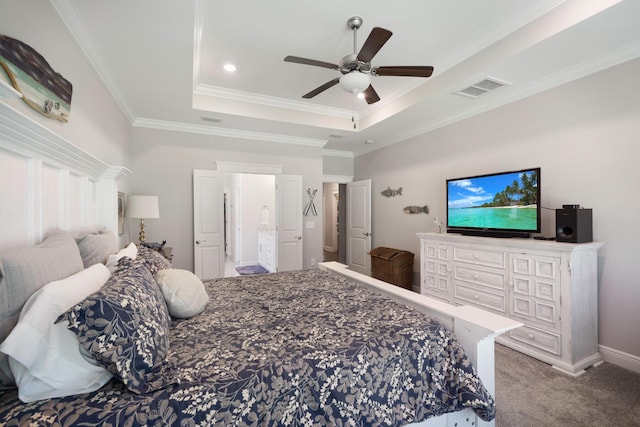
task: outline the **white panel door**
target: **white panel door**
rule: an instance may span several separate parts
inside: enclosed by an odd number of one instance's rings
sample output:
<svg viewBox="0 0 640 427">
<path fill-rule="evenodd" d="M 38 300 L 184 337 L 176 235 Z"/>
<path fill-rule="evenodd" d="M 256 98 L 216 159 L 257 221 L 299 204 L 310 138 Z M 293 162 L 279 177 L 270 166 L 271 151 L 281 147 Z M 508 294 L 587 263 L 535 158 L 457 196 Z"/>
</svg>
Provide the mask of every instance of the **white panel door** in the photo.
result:
<svg viewBox="0 0 640 427">
<path fill-rule="evenodd" d="M 371 260 L 369 254 L 371 250 L 372 241 L 371 226 L 371 180 L 364 180 L 347 183 L 347 265 L 353 270 L 366 275 L 371 275 Z"/>
<path fill-rule="evenodd" d="M 301 270 L 303 267 L 303 201 L 302 176 L 298 175 L 276 175 L 276 188 L 277 210 L 276 214 L 277 232 L 277 251 L 276 255 L 278 271 Z"/>
<path fill-rule="evenodd" d="M 207 170 L 194 170 L 193 174 L 194 254 L 194 273 L 202 280 L 224 277 L 224 205 L 223 176 L 222 172 Z"/>
</svg>

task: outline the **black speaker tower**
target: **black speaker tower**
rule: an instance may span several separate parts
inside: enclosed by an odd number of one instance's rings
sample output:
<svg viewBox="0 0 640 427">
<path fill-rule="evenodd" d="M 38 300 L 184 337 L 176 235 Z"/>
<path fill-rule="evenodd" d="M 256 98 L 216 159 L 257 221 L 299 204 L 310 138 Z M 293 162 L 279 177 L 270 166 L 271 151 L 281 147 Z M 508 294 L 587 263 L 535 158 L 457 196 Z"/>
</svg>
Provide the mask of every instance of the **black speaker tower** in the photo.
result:
<svg viewBox="0 0 640 427">
<path fill-rule="evenodd" d="M 563 205 L 563 209 L 556 209 L 556 241 L 560 242 L 581 243 L 592 242 L 592 209 L 583 209 L 576 205 Z"/>
</svg>

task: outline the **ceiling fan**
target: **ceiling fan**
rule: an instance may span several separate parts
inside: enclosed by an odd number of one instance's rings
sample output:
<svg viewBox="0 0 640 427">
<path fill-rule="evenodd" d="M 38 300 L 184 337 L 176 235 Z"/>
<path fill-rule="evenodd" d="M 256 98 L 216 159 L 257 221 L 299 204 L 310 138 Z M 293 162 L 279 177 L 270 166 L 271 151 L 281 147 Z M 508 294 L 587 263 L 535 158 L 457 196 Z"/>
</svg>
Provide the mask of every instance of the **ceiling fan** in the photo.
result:
<svg viewBox="0 0 640 427">
<path fill-rule="evenodd" d="M 362 92 L 367 103 L 371 104 L 381 100 L 370 82 L 370 76 L 396 76 L 419 77 L 430 77 L 433 72 L 433 66 L 383 66 L 371 67 L 371 60 L 388 40 L 393 33 L 385 28 L 374 27 L 358 53 L 357 50 L 357 31 L 363 23 L 362 17 L 354 16 L 347 21 L 347 25 L 353 32 L 353 53 L 342 58 L 338 64 L 331 63 L 294 56 L 288 56 L 284 58 L 284 62 L 289 62 L 322 67 L 340 71 L 342 75 L 322 85 L 302 96 L 307 100 L 340 83 L 346 91 L 356 93 Z"/>
</svg>

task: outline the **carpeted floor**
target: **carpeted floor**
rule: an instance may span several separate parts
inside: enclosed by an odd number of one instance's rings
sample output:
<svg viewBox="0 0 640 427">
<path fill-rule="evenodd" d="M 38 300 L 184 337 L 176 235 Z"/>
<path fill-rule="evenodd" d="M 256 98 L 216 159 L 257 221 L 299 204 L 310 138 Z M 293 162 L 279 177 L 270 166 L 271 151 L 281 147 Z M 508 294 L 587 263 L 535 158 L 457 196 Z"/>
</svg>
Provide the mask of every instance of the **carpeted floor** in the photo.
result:
<svg viewBox="0 0 640 427">
<path fill-rule="evenodd" d="M 640 426 L 640 375 L 608 363 L 589 369 L 582 375 L 576 378 L 564 374 L 544 363 L 503 346 L 496 344 L 496 396 L 497 406 L 496 427 L 544 427 L 548 426 L 577 427 L 587 426 L 610 427 Z"/>
</svg>

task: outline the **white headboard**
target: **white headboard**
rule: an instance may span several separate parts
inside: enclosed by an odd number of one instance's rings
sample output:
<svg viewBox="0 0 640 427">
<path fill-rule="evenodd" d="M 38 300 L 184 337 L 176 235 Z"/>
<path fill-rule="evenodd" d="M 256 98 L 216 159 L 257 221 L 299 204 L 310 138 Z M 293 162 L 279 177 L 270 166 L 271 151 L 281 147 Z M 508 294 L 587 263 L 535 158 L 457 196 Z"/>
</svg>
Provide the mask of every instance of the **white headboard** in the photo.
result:
<svg viewBox="0 0 640 427">
<path fill-rule="evenodd" d="M 108 165 L 48 129 L 0 100 L 0 196 L 0 252 L 12 248 L 39 243 L 49 230 L 56 228 L 68 230 L 98 226 L 105 227 L 117 234 L 117 181 L 122 177 L 131 173 L 127 168 Z M 12 96 L 11 89 L 0 82 L 0 97 Z"/>
</svg>

